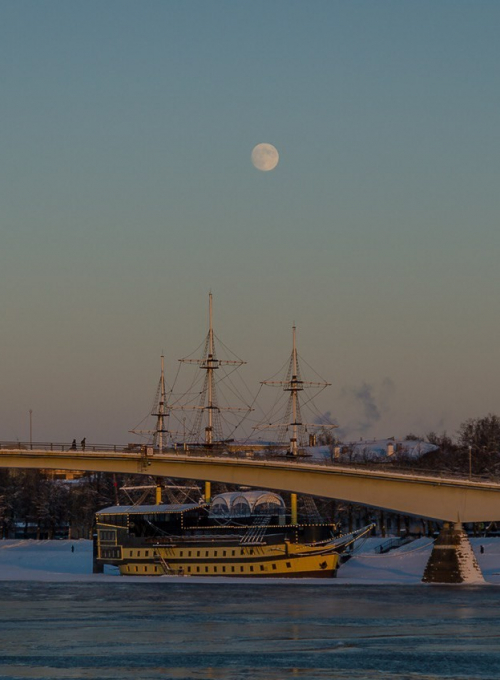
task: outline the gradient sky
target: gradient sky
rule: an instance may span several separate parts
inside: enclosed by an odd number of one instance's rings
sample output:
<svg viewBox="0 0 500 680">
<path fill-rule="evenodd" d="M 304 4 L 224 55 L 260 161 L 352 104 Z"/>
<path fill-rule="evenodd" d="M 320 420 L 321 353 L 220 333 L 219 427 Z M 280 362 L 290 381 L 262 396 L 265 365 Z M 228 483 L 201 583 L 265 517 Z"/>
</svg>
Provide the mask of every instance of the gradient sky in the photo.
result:
<svg viewBox="0 0 500 680">
<path fill-rule="evenodd" d="M 213 291 L 217 334 L 247 363 L 246 382 L 254 388 L 282 365 L 291 348 L 291 325 L 296 322 L 300 354 L 333 385 L 318 402 L 355 438 L 455 430 L 463 419 L 500 411 L 500 170 L 500 4 L 498 0 L 254 1 L 0 0 L 0 236 L 0 438 L 28 438 L 28 410 L 33 408 L 34 440 L 129 441 L 128 432 L 148 410 L 157 384 L 160 352 L 165 349 L 167 372 L 177 371 L 177 359 L 193 351 L 207 331 L 207 291 Z M 276 171 L 259 173 L 250 162 L 251 148 L 261 141 L 275 144 L 281 156 Z"/>
</svg>

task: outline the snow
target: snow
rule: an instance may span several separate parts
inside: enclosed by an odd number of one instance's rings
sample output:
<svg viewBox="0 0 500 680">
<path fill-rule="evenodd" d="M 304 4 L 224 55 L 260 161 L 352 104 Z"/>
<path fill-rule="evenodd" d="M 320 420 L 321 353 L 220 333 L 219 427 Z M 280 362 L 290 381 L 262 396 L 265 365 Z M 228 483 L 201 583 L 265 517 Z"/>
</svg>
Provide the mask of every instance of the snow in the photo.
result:
<svg viewBox="0 0 500 680">
<path fill-rule="evenodd" d="M 479 568 L 478 563 L 470 543 L 467 539 L 467 536 L 462 529 L 460 536 L 460 542 L 459 547 L 456 552 L 460 571 L 466 583 L 477 583 L 479 584 L 484 582 L 484 578 Z"/>
<path fill-rule="evenodd" d="M 0 540 L 0 581 L 101 582 L 159 582 L 158 577 L 121 577 L 116 568 L 107 567 L 104 574 L 92 574 L 92 542 L 88 540 L 69 541 L 65 540 L 42 541 L 30 540 Z M 337 579 L 301 579 L 300 582 L 321 585 L 346 585 L 419 584 L 432 548 L 432 538 L 421 538 L 384 554 L 379 554 L 377 550 L 381 543 L 387 542 L 387 538 L 369 538 L 357 550 L 352 558 L 340 567 Z M 500 584 L 500 538 L 471 538 L 470 542 L 486 583 Z M 247 582 L 255 585 L 268 583 L 284 585 L 298 582 L 294 579 L 255 579 L 212 577 L 161 577 L 159 581 L 167 583 L 174 582 L 191 583 Z M 483 554 L 480 550 L 481 545 L 485 549 Z"/>
<path fill-rule="evenodd" d="M 404 454 L 407 458 L 418 459 L 424 454 L 432 451 L 436 451 L 438 447 L 430 443 L 419 440 L 400 440 L 392 439 L 364 440 L 353 442 L 346 442 L 339 445 L 340 453 L 340 461 L 347 459 L 352 461 L 361 460 L 380 460 L 389 459 L 392 455 Z M 329 446 L 317 446 L 315 447 L 306 447 L 305 452 L 314 459 L 327 461 L 331 460 L 332 454 L 332 448 Z"/>
<path fill-rule="evenodd" d="M 381 555 L 376 552 L 377 547 L 387 539 L 372 538 L 367 540 L 364 546 L 349 562 L 339 569 L 337 582 L 376 584 L 417 584 L 421 582 L 422 576 L 433 545 L 432 538 L 420 538 L 392 551 Z M 500 538 L 470 538 L 470 543 L 477 562 L 483 574 L 486 583 L 500 584 Z M 468 551 L 465 559 L 472 563 L 472 556 Z M 481 583 L 476 578 L 471 578 L 470 582 Z M 484 553 L 479 552 L 481 544 L 484 549 Z"/>
</svg>

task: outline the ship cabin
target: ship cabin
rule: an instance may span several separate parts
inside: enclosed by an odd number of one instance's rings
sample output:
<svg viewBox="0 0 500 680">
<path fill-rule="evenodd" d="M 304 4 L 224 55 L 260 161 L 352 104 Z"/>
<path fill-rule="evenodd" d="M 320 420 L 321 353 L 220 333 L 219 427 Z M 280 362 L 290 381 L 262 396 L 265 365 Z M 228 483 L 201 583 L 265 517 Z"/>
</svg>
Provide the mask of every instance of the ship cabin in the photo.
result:
<svg viewBox="0 0 500 680">
<path fill-rule="evenodd" d="M 132 506 L 128 505 L 113 506 L 102 509 L 96 513 L 96 530 L 94 552 L 95 561 L 99 565 L 109 564 L 119 566 L 128 558 L 134 555 L 147 561 L 153 557 L 153 550 L 148 546 L 161 537 L 182 534 L 185 528 L 185 516 L 189 513 L 189 527 L 197 526 L 202 520 L 206 518 L 207 512 L 203 503 L 192 503 L 188 504 L 161 504 Z M 163 573 L 158 567 L 154 573 Z"/>
</svg>

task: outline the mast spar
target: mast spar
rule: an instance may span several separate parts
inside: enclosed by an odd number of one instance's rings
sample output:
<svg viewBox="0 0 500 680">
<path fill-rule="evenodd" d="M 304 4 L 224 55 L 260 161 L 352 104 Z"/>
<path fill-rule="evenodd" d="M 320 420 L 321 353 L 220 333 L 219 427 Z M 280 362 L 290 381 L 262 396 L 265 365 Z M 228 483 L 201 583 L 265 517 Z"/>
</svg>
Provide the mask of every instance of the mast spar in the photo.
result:
<svg viewBox="0 0 500 680">
<path fill-rule="evenodd" d="M 159 396 L 157 413 L 151 413 L 157 417 L 156 439 L 157 439 L 159 453 L 163 453 L 163 436 L 164 432 L 168 432 L 164 428 L 164 421 L 166 414 L 166 395 L 164 369 L 164 356 L 162 353 L 161 358 L 161 371 L 159 387 Z"/>
<path fill-rule="evenodd" d="M 209 296 L 209 351 L 206 364 L 208 389 L 208 401 L 207 405 L 208 419 L 208 424 L 205 430 L 205 442 L 207 446 L 211 446 L 213 442 L 213 410 L 214 379 L 214 370 L 218 369 L 218 364 L 214 362 L 214 350 L 213 327 L 213 313 L 212 294 L 210 291 Z"/>
<path fill-rule="evenodd" d="M 158 383 L 154 405 L 149 415 L 156 417 L 156 428 L 144 430 L 136 428 L 129 430 L 130 433 L 141 435 L 148 435 L 152 440 L 153 450 L 158 449 L 158 453 L 162 454 L 167 438 L 163 436 L 170 434 L 169 430 L 165 428 L 165 422 L 169 415 L 169 411 L 166 394 L 164 364 L 164 356 L 162 352 L 161 359 L 161 367 L 160 378 Z"/>
<path fill-rule="evenodd" d="M 198 406 L 194 407 L 176 407 L 176 410 L 197 410 L 198 412 L 193 429 L 194 438 L 201 431 L 203 414 L 206 414 L 206 424 L 204 428 L 204 445 L 209 448 L 223 441 L 223 435 L 221 417 L 221 411 L 238 411 L 247 412 L 250 408 L 224 407 L 219 405 L 216 386 L 215 372 L 221 367 L 227 365 L 236 367 L 247 363 L 241 360 L 218 360 L 215 345 L 213 323 L 213 297 L 210 291 L 209 296 L 209 329 L 206 338 L 204 356 L 200 359 L 180 359 L 179 362 L 196 364 L 206 372 Z"/>
<path fill-rule="evenodd" d="M 318 424 L 309 424 L 302 421 L 299 393 L 306 388 L 324 388 L 331 385 L 331 383 L 325 382 L 318 382 L 302 381 L 298 358 L 296 338 L 296 326 L 292 326 L 292 352 L 290 358 L 286 379 L 281 381 L 262 381 L 261 384 L 282 387 L 283 391 L 290 393 L 285 418 L 291 416 L 291 421 L 279 423 L 268 427 L 276 427 L 280 430 L 279 439 L 284 440 L 289 427 L 292 427 L 292 434 L 289 439 L 288 450 L 290 455 L 297 456 L 299 452 L 300 438 L 301 433 L 306 431 L 307 426 L 314 427 L 318 427 Z M 328 427 L 336 427 L 334 424 Z"/>
</svg>

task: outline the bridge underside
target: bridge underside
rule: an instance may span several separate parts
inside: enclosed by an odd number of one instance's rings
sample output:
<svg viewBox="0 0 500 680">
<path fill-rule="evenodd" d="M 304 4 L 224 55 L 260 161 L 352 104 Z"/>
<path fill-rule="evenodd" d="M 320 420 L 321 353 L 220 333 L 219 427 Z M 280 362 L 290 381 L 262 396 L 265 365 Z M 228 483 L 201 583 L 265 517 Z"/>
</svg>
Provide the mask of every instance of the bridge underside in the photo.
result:
<svg viewBox="0 0 500 680">
<path fill-rule="evenodd" d="M 167 454 L 148 456 L 136 453 L 27 451 L 23 450 L 0 450 L 0 467 L 74 470 L 149 475 L 217 482 L 286 491 L 334 499 L 384 509 L 398 513 L 451 522 L 471 522 L 500 521 L 500 484 L 477 482 L 362 470 L 353 468 L 311 464 L 298 461 L 269 461 L 197 455 Z"/>
</svg>

